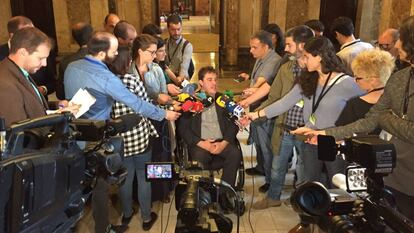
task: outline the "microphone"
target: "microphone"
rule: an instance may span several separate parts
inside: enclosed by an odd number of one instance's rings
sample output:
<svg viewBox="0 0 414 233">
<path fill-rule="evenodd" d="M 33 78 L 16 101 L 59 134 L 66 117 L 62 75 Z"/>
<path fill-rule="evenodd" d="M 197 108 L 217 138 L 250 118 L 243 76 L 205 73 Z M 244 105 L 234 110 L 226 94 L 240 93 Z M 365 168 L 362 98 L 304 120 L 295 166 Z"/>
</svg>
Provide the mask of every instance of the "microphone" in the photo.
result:
<svg viewBox="0 0 414 233">
<path fill-rule="evenodd" d="M 123 133 L 130 130 L 134 127 L 139 124 L 142 119 L 140 115 L 132 113 L 133 114 L 126 114 L 110 120 L 107 122 L 106 131 L 108 135 L 113 136 L 114 136 L 119 133 Z"/>
<path fill-rule="evenodd" d="M 206 98 L 202 99 L 201 103 L 203 104 L 204 108 L 207 108 L 211 106 L 214 102 L 214 98 L 211 96 L 207 96 Z"/>
<path fill-rule="evenodd" d="M 182 93 L 176 96 L 172 98 L 177 101 L 183 103 L 191 96 L 187 93 Z"/>
<path fill-rule="evenodd" d="M 337 187 L 342 190 L 347 191 L 346 178 L 346 176 L 344 174 L 338 173 L 336 174 L 332 177 L 332 183 Z"/>
<path fill-rule="evenodd" d="M 223 108 L 225 108 L 226 104 L 226 102 L 230 101 L 230 97 L 226 95 L 223 94 L 223 95 L 218 96 L 216 99 L 216 104 Z"/>
<path fill-rule="evenodd" d="M 227 102 L 226 103 L 226 110 L 232 115 L 236 117 L 239 119 L 241 118 L 245 115 L 244 108 L 237 104 L 233 101 L 229 101 Z"/>
<path fill-rule="evenodd" d="M 188 93 L 190 95 L 194 95 L 196 90 L 197 90 L 198 86 L 198 84 L 194 83 L 190 83 L 188 84 L 184 87 L 182 89 L 182 93 Z"/>
<path fill-rule="evenodd" d="M 203 111 L 204 107 L 202 103 L 198 101 L 188 100 L 186 100 L 181 106 L 183 112 L 194 112 L 198 113 Z"/>
</svg>

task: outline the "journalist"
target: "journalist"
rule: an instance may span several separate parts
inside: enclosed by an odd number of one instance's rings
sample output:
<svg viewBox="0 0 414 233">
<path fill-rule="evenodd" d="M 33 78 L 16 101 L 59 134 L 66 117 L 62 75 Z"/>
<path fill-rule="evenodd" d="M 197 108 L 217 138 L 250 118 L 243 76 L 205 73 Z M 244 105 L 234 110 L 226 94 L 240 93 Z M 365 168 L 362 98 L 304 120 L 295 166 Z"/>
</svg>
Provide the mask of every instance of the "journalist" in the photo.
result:
<svg viewBox="0 0 414 233">
<path fill-rule="evenodd" d="M 112 73 L 108 68 L 107 63 L 111 63 L 115 58 L 117 54 L 118 42 L 115 36 L 106 32 L 96 32 L 89 41 L 87 45 L 88 49 L 88 55 L 83 59 L 71 63 L 66 70 L 64 76 L 64 80 L 65 94 L 67 99 L 71 99 L 79 89 L 83 88 L 96 98 L 96 101 L 84 115 L 88 119 L 106 120 L 110 118 L 111 107 L 115 101 L 119 101 L 143 116 L 156 120 L 168 119 L 166 120 L 176 120 L 180 114 L 173 111 L 163 110 L 145 101 L 128 90 L 119 78 Z M 98 182 L 92 194 L 92 202 L 93 214 L 95 222 L 95 232 L 105 232 L 113 230 L 114 227 L 109 224 L 108 213 L 108 184 L 101 179 Z"/>
<path fill-rule="evenodd" d="M 397 163 L 393 173 L 384 178 L 385 183 L 391 190 L 395 196 L 397 207 L 401 213 L 412 220 L 414 220 L 414 209 L 411 207 L 414 202 L 414 187 L 411 182 L 414 177 L 414 159 L 412 155 L 414 148 L 414 106 L 413 102 L 414 84 L 413 78 L 414 74 L 414 16 L 411 16 L 404 20 L 399 30 L 400 37 L 396 44 L 399 51 L 400 59 L 409 62 L 411 66 L 397 72 L 390 77 L 385 87 L 383 94 L 376 104 L 371 108 L 364 118 L 345 126 L 316 131 L 306 128 L 301 128 L 293 132 L 298 134 L 313 135 L 310 142 L 316 144 L 316 135 L 332 135 L 338 140 L 351 136 L 355 133 L 366 133 L 371 131 L 378 127 L 392 135 L 391 141 L 395 146 L 397 153 Z"/>
<path fill-rule="evenodd" d="M 40 117 L 46 115 L 46 110 L 49 109 L 49 104 L 39 90 L 30 75 L 46 65 L 46 61 L 52 46 L 50 39 L 42 32 L 38 29 L 32 27 L 21 29 L 15 32 L 10 42 L 10 53 L 7 58 L 0 62 L 0 117 L 4 118 L 7 128 L 13 123 L 18 121 Z M 0 186 L 2 190 L 0 193 L 0 219 L 0 232 L 4 231 L 4 217 L 5 205 L 9 197 L 9 189 L 11 185 L 11 180 L 3 179 L 0 182 Z M 67 105 L 67 101 L 61 101 L 59 104 Z M 58 106 L 57 103 L 51 102 L 50 105 Z M 77 109 L 70 109 L 66 108 L 63 110 L 72 110 L 77 111 Z"/>
</svg>

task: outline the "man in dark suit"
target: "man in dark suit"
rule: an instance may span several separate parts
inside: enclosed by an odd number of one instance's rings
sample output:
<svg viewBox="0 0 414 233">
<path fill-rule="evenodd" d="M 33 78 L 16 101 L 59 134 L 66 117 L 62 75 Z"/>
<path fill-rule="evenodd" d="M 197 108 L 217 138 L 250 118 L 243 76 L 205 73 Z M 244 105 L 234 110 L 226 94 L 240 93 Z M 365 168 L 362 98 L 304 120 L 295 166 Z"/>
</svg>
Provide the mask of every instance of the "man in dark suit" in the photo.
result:
<svg viewBox="0 0 414 233">
<path fill-rule="evenodd" d="M 55 76 L 56 72 L 55 65 L 55 55 L 53 52 L 53 56 L 49 56 L 47 59 L 47 66 L 41 68 L 35 73 L 31 76 L 35 82 L 39 92 L 47 98 L 47 96 L 55 91 Z M 28 27 L 35 27 L 30 19 L 24 16 L 16 16 L 11 18 L 8 22 L 7 27 L 9 35 L 9 41 L 6 43 L 0 46 L 0 61 L 7 57 L 9 55 L 10 45 L 10 41 L 14 33 L 18 30 Z"/>
<path fill-rule="evenodd" d="M 46 109 L 48 109 L 48 103 L 40 92 L 29 74 L 34 73 L 46 65 L 46 61 L 52 47 L 52 43 L 48 37 L 38 29 L 32 27 L 20 29 L 16 31 L 10 41 L 10 54 L 0 62 L 0 117 L 5 119 L 6 127 L 9 127 L 12 123 L 23 120 L 40 117 L 46 115 Z M 2 179 L 0 181 L 0 185 L 2 189 L 0 193 L 0 233 L 5 232 L 5 210 L 9 196 L 11 184 L 11 179 Z M 67 105 L 67 101 L 62 101 L 58 104 Z M 65 108 L 62 111 L 70 110 L 71 109 Z M 71 112 L 75 113 L 77 110 Z"/>
<path fill-rule="evenodd" d="M 63 57 L 59 65 L 59 70 L 58 77 L 56 85 L 56 95 L 58 99 L 63 100 L 65 99 L 64 84 L 64 73 L 68 65 L 72 62 L 80 59 L 84 57 L 88 52 L 87 45 L 86 47 L 88 41 L 91 37 L 93 32 L 93 28 L 89 23 L 80 22 L 73 25 L 72 30 L 72 36 L 78 44 L 80 48 L 77 52 L 68 55 Z"/>
<path fill-rule="evenodd" d="M 201 162 L 205 169 L 216 169 L 218 165 L 223 168 L 222 180 L 234 186 L 237 172 L 240 164 L 241 152 L 238 148 L 236 142 L 236 135 L 238 131 L 238 127 L 229 119 L 228 114 L 225 109 L 215 104 L 208 107 L 200 114 L 193 114 L 189 112 L 182 115 L 178 124 L 178 132 L 188 146 L 191 159 L 197 161 Z M 201 68 L 198 74 L 199 82 L 202 91 L 211 96 L 216 96 L 217 92 L 217 73 L 212 66 Z"/>
</svg>

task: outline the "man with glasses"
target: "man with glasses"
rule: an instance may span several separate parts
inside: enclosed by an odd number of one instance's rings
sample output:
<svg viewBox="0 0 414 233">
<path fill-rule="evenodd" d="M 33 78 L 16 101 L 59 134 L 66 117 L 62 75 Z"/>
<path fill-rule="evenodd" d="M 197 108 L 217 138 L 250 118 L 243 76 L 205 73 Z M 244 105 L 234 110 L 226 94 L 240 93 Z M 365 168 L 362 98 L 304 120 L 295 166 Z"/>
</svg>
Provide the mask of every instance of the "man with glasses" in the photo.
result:
<svg viewBox="0 0 414 233">
<path fill-rule="evenodd" d="M 112 62 L 115 58 L 117 54 L 118 42 L 115 36 L 107 32 L 96 32 L 87 43 L 88 53 L 83 59 L 70 63 L 65 72 L 64 77 L 64 83 L 66 99 L 71 99 L 80 88 L 85 89 L 96 98 L 96 102 L 91 107 L 83 116 L 88 119 L 103 120 L 109 119 L 112 106 L 115 100 L 120 102 L 132 108 L 136 113 L 148 118 L 160 121 L 164 118 L 168 120 L 176 120 L 180 114 L 175 112 L 161 109 L 143 100 L 127 89 L 120 79 L 116 76 L 108 69 L 107 64 Z M 95 232 L 120 232 L 126 230 L 118 226 L 109 225 L 108 192 L 109 185 L 102 179 L 98 179 L 97 183 L 92 194 L 92 202 L 93 214 L 95 222 Z"/>
<path fill-rule="evenodd" d="M 389 52 L 395 59 L 395 68 L 393 72 L 399 71 L 400 70 L 408 66 L 410 65 L 406 62 L 400 60 L 399 55 L 398 49 L 394 46 L 399 38 L 399 32 L 397 29 L 391 28 L 387 28 L 378 38 L 377 46 L 382 50 Z"/>
</svg>

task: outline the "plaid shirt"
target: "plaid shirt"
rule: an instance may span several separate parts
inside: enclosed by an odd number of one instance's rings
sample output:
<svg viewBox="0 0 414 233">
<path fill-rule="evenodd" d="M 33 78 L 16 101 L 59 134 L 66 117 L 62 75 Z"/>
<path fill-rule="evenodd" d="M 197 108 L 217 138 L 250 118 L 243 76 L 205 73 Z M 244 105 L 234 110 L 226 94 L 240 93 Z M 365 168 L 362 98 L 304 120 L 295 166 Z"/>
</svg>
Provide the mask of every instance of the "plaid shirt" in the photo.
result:
<svg viewBox="0 0 414 233">
<path fill-rule="evenodd" d="M 146 150 L 149 144 L 149 137 L 151 136 L 158 137 L 157 131 L 152 124 L 147 118 L 143 117 L 139 124 L 129 131 L 120 134 L 124 139 L 124 155 L 129 156 L 142 153 Z M 121 77 L 120 77 L 122 81 L 131 92 L 140 97 L 147 102 L 151 102 L 151 100 L 148 96 L 143 82 L 139 79 L 140 78 L 130 74 L 127 74 Z M 132 109 L 128 107 L 124 104 L 116 101 L 112 108 L 111 118 L 115 118 L 127 114 L 131 113 L 135 113 Z"/>
<path fill-rule="evenodd" d="M 298 104 L 292 107 L 287 113 L 287 115 L 285 119 L 285 124 L 289 126 L 296 127 L 304 125 L 303 114 L 303 104 L 302 102 L 302 107 L 299 107 Z M 295 80 L 300 74 L 301 70 L 301 69 L 297 64 L 296 62 L 292 69 L 293 75 Z M 290 134 L 289 131 L 285 130 L 283 131 L 283 135 L 288 135 Z"/>
</svg>

